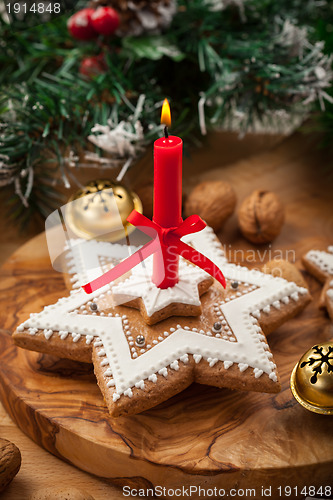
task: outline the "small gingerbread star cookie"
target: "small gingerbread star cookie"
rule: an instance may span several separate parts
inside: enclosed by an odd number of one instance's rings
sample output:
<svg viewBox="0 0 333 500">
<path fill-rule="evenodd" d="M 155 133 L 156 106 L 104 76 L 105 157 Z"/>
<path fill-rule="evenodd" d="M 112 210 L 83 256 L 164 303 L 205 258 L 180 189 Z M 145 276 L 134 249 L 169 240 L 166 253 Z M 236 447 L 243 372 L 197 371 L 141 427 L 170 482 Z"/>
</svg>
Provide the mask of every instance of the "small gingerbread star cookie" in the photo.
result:
<svg viewBox="0 0 333 500">
<path fill-rule="evenodd" d="M 187 263 L 182 259 L 180 259 L 179 266 L 179 281 L 173 288 L 159 289 L 151 280 L 153 269 L 153 255 L 142 263 L 133 269 L 130 277 L 111 288 L 116 305 L 125 305 L 140 310 L 142 316 L 148 325 L 152 325 L 172 316 L 199 316 L 202 312 L 200 296 L 207 291 L 214 281 L 206 272 L 195 266 Z"/>
<path fill-rule="evenodd" d="M 327 251 L 313 250 L 309 251 L 302 259 L 304 265 L 308 272 L 324 284 L 319 303 L 319 307 L 326 307 L 329 315 L 333 322 L 333 246 L 329 246 Z"/>
</svg>

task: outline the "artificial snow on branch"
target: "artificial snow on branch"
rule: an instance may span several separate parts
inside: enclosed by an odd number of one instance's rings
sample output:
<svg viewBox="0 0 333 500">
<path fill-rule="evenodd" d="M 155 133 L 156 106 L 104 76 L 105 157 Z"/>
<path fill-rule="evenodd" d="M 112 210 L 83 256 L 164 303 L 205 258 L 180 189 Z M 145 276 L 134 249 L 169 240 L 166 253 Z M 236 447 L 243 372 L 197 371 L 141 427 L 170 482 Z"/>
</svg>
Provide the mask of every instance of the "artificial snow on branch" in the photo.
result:
<svg viewBox="0 0 333 500">
<path fill-rule="evenodd" d="M 95 125 L 92 129 L 92 135 L 88 135 L 88 140 L 104 151 L 112 155 L 111 158 L 111 162 L 114 158 L 118 165 L 119 160 L 124 160 L 137 157 L 144 149 L 143 145 L 144 139 L 143 127 L 139 120 L 134 123 L 134 124 L 128 121 L 122 121 L 115 125 L 110 118 L 106 125 L 95 124 Z"/>
<path fill-rule="evenodd" d="M 140 157 L 145 150 L 147 145 L 147 140 L 142 123 L 139 119 L 143 113 L 146 96 L 142 94 L 139 96 L 135 109 L 131 103 L 128 104 L 132 111 L 127 120 L 123 120 L 119 121 L 118 106 L 114 106 L 111 112 L 111 116 L 107 121 L 106 125 L 98 124 L 94 125 L 88 138 L 89 141 L 106 153 L 106 157 L 99 157 L 94 153 L 87 152 L 85 155 L 85 160 L 97 162 L 101 166 L 115 168 L 123 166 L 120 177 L 124 176 L 127 170 L 134 160 Z M 161 126 L 151 124 L 149 128 L 153 128 L 155 133 Z"/>
</svg>

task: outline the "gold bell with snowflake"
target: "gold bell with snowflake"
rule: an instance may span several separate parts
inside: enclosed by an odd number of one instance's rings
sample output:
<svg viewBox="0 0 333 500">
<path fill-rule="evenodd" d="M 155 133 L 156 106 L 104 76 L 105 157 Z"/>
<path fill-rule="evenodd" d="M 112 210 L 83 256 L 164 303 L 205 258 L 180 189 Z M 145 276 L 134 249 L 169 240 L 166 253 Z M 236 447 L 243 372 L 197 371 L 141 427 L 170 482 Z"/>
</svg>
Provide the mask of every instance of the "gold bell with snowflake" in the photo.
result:
<svg viewBox="0 0 333 500">
<path fill-rule="evenodd" d="M 326 342 L 314 346 L 304 354 L 294 368 L 291 377 L 290 384 L 292 392 L 296 400 L 305 408 L 313 412 L 328 415 L 333 415 L 333 342 Z"/>
<path fill-rule="evenodd" d="M 72 195 L 68 201 L 66 208 L 66 221 L 75 235 L 81 238 L 89 240 L 94 239 L 112 242 L 118 241 L 128 236 L 136 228 L 127 222 L 127 218 L 134 209 L 142 214 L 142 204 L 138 196 L 133 192 L 127 189 L 123 184 L 103 179 L 99 179 L 90 182 Z"/>
</svg>

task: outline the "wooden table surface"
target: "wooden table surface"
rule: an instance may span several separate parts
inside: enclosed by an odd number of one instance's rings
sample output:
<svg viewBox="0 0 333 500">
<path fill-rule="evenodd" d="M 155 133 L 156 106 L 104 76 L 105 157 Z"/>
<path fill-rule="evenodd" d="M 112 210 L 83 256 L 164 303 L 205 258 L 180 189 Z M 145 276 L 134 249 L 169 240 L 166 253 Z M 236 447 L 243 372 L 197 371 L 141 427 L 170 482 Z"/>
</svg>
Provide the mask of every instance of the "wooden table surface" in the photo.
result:
<svg viewBox="0 0 333 500">
<path fill-rule="evenodd" d="M 291 190 L 294 182 L 313 184 L 313 196 L 308 210 L 315 210 L 320 220 L 324 204 L 327 208 L 327 196 L 333 192 L 333 169 L 326 169 L 327 162 L 324 151 L 317 149 L 318 139 L 298 134 L 274 145 L 278 138 L 249 137 L 244 141 L 238 141 L 235 135 L 225 134 L 210 137 L 209 147 L 196 152 L 191 160 L 186 161 L 184 167 L 184 183 L 186 188 L 203 178 L 224 178 L 232 182 L 241 199 L 245 196 L 247 183 L 252 186 L 254 172 L 258 186 L 276 190 L 283 180 L 290 175 L 290 183 L 282 183 Z M 63 485 L 74 486 L 86 490 L 98 500 L 123 498 L 122 492 L 114 487 L 61 461 L 40 448 L 20 431 L 0 406 L 0 436 L 12 441 L 20 448 L 22 455 L 22 468 L 13 482 L 0 497 L 6 500 L 26 500 L 33 491 L 42 487 Z M 6 220 L 1 220 L 0 225 L 1 234 L 0 263 L 3 263 L 10 254 L 25 241 L 42 230 L 42 226 L 35 225 L 27 234 L 19 235 L 13 227 L 8 230 Z M 319 243 L 323 238 L 333 237 L 333 218 L 331 209 L 331 216 L 325 216 L 325 224 L 318 224 L 318 228 L 309 227 L 309 238 L 318 238 Z M 240 236 L 236 232 L 236 220 L 234 215 L 226 227 L 224 243 L 235 242 Z M 97 178 L 97 170 L 84 173 L 81 178 Z M 129 177 L 134 183 L 142 169 L 133 170 Z M 240 187 L 238 192 L 237 179 L 241 172 Z M 304 205 L 308 202 L 305 190 Z M 226 168 L 218 169 L 223 164 L 228 164 Z M 302 222 L 306 226 L 306 217 Z M 283 486 L 283 477 L 280 482 Z M 266 185 L 262 185 L 262 179 Z"/>
</svg>

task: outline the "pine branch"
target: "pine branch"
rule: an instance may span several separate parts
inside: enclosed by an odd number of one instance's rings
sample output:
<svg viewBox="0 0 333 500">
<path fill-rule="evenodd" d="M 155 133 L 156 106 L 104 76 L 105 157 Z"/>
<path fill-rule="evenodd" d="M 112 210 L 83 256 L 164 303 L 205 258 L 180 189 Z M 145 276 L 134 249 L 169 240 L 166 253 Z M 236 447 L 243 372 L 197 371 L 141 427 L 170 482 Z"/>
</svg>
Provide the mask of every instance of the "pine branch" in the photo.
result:
<svg viewBox="0 0 333 500">
<path fill-rule="evenodd" d="M 73 165 L 78 165 L 76 148 L 87 148 L 87 139 L 96 123 L 104 127 L 108 137 L 121 137 L 122 131 L 134 138 L 124 143 L 133 162 L 147 144 L 159 135 L 159 104 L 165 96 L 172 98 L 173 118 L 173 133 L 188 137 L 187 143 L 198 143 L 199 131 L 222 126 L 236 127 L 244 133 L 258 124 L 264 127 L 284 123 L 303 116 L 319 102 L 321 107 L 331 100 L 332 62 L 328 51 L 325 55 L 320 40 L 331 14 L 329 3 L 319 7 L 315 2 L 296 0 L 248 0 L 243 3 L 230 0 L 178 0 L 179 8 L 169 29 L 160 35 L 115 37 L 108 43 L 80 43 L 70 38 L 66 25 L 67 16 L 62 16 L 48 23 L 24 29 L 20 20 L 15 18 L 9 27 L 0 16 L 0 58 L 0 105 L 1 127 L 0 186 L 10 185 L 13 193 L 12 215 L 25 217 L 36 207 L 44 216 L 52 208 L 57 186 L 71 183 L 76 174 Z M 98 55 L 103 50 L 106 71 L 89 81 L 79 76 L 79 66 L 84 57 Z M 117 151 L 116 140 L 113 152 L 108 156 L 109 165 L 120 165 L 128 159 Z M 326 114 L 328 130 L 332 123 L 332 112 Z M 101 144 L 101 132 L 97 132 L 93 143 Z M 96 153 L 102 157 L 103 152 L 97 148 Z"/>
</svg>

